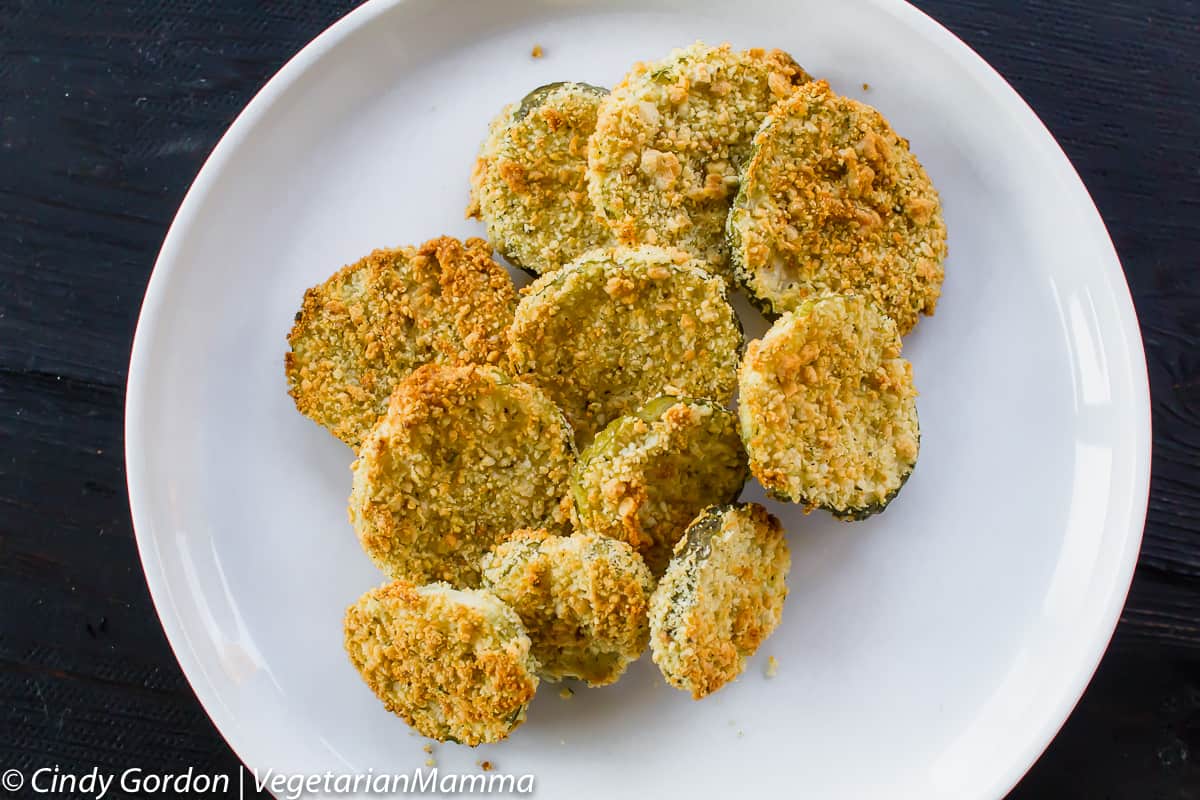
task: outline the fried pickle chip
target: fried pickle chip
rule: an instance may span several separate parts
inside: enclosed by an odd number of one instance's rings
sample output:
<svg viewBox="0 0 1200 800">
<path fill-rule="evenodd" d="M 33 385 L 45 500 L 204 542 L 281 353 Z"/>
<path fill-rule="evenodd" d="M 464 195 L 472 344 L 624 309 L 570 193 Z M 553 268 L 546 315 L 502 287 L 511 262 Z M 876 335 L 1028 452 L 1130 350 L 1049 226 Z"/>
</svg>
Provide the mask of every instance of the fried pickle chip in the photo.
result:
<svg viewBox="0 0 1200 800">
<path fill-rule="evenodd" d="M 502 740 L 525 719 L 526 710 L 539 684 L 530 641 L 517 614 L 489 591 L 457 590 L 442 582 L 419 587 L 405 581 L 397 581 L 365 593 L 344 615 L 344 642 L 349 658 L 369 687 L 391 712 L 399 715 L 421 735 L 440 741 L 452 741 L 473 746 Z"/>
<path fill-rule="evenodd" d="M 610 238 L 605 224 L 597 216 L 586 189 L 587 141 L 595 127 L 597 109 L 607 90 L 584 83 L 559 82 L 534 89 L 515 109 L 507 107 L 492 125 L 472 175 L 472 198 L 467 214 L 481 218 L 487 226 L 489 239 L 509 262 L 535 275 L 551 272 L 591 248 L 602 245 Z"/>
<path fill-rule="evenodd" d="M 882 511 L 898 493 L 916 465 L 920 436 L 911 364 L 900 356 L 902 342 L 894 322 L 862 296 L 832 295 L 804 302 L 799 308 L 780 317 L 762 339 L 750 342 L 739 373 L 739 413 L 741 430 L 753 474 L 774 497 L 825 509 L 844 519 L 861 519 Z"/>
<path fill-rule="evenodd" d="M 608 422 L 663 394 L 709 399 L 723 406 L 732 398 L 742 338 L 740 324 L 726 297 L 725 284 L 682 251 L 645 246 L 593 250 L 525 288 L 511 328 L 509 356 L 514 374 L 541 387 L 561 407 L 576 432 L 578 445 L 585 446 Z"/>
<path fill-rule="evenodd" d="M 419 583 L 443 579 L 456 586 L 478 585 L 480 557 L 514 530 L 530 526 L 566 530 L 569 516 L 569 477 L 575 458 L 571 430 L 559 409 L 541 391 L 489 367 L 425 365 L 400 384 L 379 424 L 366 436 L 353 465 L 353 488 L 349 503 L 350 519 L 367 554 L 386 575 Z"/>
<path fill-rule="evenodd" d="M 790 568 L 790 555 L 780 522 L 758 504 L 709 507 L 694 521 L 676 547 L 675 555 L 651 599 L 651 655 L 668 683 L 700 700 L 736 678 L 745 669 L 745 662 L 778 625 L 787 593 L 786 578 Z"/>
<path fill-rule="evenodd" d="M 588 155 L 588 184 L 593 203 L 622 245 L 645 243 L 682 248 L 698 256 L 713 270 L 730 280 L 724 230 L 730 204 L 737 189 L 739 172 L 749 156 L 751 139 L 774 103 L 788 96 L 809 77 L 787 54 L 777 50 L 734 51 L 727 44 L 715 47 L 699 43 L 677 50 L 659 62 L 637 64 L 601 104 Z"/>
<path fill-rule="evenodd" d="M 532 641 L 532 651 L 540 666 L 539 675 L 550 680 L 577 678 L 597 687 L 615 682 L 646 648 L 648 637 L 648 605 L 654 582 L 649 570 L 634 550 L 622 542 L 594 534 L 576 533 L 570 536 L 557 536 L 541 531 L 519 531 L 483 559 L 483 584 L 519 614 Z"/>
<path fill-rule="evenodd" d="M 579 525 L 585 530 L 626 541 L 639 551 L 654 574 L 661 576 L 680 536 L 700 511 L 709 505 L 730 503 L 738 497 L 748 476 L 747 458 L 739 436 L 737 418 L 730 411 L 710 401 L 666 396 L 654 399 L 636 412 L 613 420 L 580 455 L 572 475 L 572 488 Z"/>
<path fill-rule="evenodd" d="M 741 186 L 727 223 L 731 257 L 738 279 L 761 308 L 771 316 L 797 308 L 804 300 L 827 293 L 864 294 L 897 323 L 901 335 L 912 329 L 921 314 L 933 314 L 940 293 L 947 247 L 939 195 L 907 144 L 875 109 L 832 92 L 824 80 L 809 84 L 775 107 L 754 139 L 754 153 L 743 173 Z"/>
<path fill-rule="evenodd" d="M 384 411 L 393 388 L 416 368 L 426 363 L 464 363 L 503 364 L 506 332 L 516 304 L 516 291 L 506 270 L 492 260 L 490 247 L 480 239 L 459 240 L 444 236 L 420 246 L 375 251 L 356 263 L 344 267 L 324 283 L 307 291 L 288 338 L 291 349 L 285 356 L 285 370 L 291 395 L 298 409 L 355 449 Z"/>
</svg>

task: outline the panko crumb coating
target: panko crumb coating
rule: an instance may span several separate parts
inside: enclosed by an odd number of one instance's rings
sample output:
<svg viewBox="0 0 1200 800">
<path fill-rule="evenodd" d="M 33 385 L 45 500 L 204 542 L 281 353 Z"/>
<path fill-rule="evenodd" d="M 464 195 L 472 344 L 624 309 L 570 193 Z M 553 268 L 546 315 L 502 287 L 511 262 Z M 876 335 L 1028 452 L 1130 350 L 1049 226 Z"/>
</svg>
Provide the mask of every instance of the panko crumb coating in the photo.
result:
<svg viewBox="0 0 1200 800">
<path fill-rule="evenodd" d="M 787 593 L 786 578 L 790 568 L 790 555 L 781 524 L 760 505 L 750 504 L 708 508 L 694 521 L 676 547 L 675 555 L 652 597 L 650 617 L 652 658 L 670 685 L 691 692 L 694 699 L 702 699 L 739 676 L 747 660 L 778 625 Z"/>
<path fill-rule="evenodd" d="M 489 123 L 486 135 L 472 168 L 470 179 L 469 202 L 466 211 L 466 218 L 480 218 L 481 212 L 479 204 L 481 189 L 493 164 L 499 146 L 508 127 L 513 121 L 518 105 L 510 103 L 504 106 L 500 111 Z"/>
<path fill-rule="evenodd" d="M 777 50 L 733 51 L 727 43 L 716 47 L 697 42 L 657 62 L 636 64 L 602 103 L 588 153 L 588 184 L 593 203 L 622 245 L 645 243 L 683 248 L 705 261 L 711 269 L 731 279 L 724 233 L 726 217 L 754 136 L 770 108 L 810 78 L 787 53 Z"/>
<path fill-rule="evenodd" d="M 908 142 L 897 135 L 878 110 L 833 92 L 823 80 L 807 85 L 774 108 L 754 140 L 754 153 L 744 172 L 728 225 L 731 257 L 738 279 L 768 315 L 794 309 L 808 298 L 828 293 L 865 294 L 896 322 L 902 335 L 913 329 L 921 314 L 933 315 L 942 286 L 947 243 L 939 196 L 926 173 L 910 150 Z"/>
<path fill-rule="evenodd" d="M 739 418 L 752 472 L 773 497 L 827 509 L 843 519 L 860 519 L 880 511 L 896 496 L 916 464 L 920 438 L 911 363 L 901 357 L 901 340 L 895 323 L 864 297 L 835 295 L 809 301 L 779 318 L 761 340 L 750 342 L 739 375 Z"/>
<path fill-rule="evenodd" d="M 506 270 L 491 259 L 491 249 L 483 240 L 440 237 L 418 247 L 376 250 L 361 260 L 343 268 L 324 283 L 307 291 L 288 338 L 291 349 L 285 356 L 285 370 L 290 393 L 299 411 L 330 430 L 336 436 L 354 449 L 384 412 L 393 388 L 417 367 L 430 362 L 503 365 L 507 330 L 516 304 L 516 291 Z"/>
<path fill-rule="evenodd" d="M 629 664 L 638 659 L 647 646 L 649 598 L 654 588 L 653 577 L 637 553 L 625 543 L 593 534 L 576 533 L 566 537 L 552 535 L 544 530 L 517 532 L 483 559 L 483 585 L 516 611 L 532 640 L 532 652 L 540 665 L 539 676 L 548 679 L 577 678 L 594 687 L 614 683 Z"/>
<path fill-rule="evenodd" d="M 369 687 L 391 712 L 401 717 L 422 736 L 474 746 L 499 741 L 524 721 L 527 707 L 539 683 L 530 641 L 517 614 L 489 591 L 457 590 L 442 582 L 419 587 L 402 580 L 366 592 L 344 615 L 344 642 L 349 658 Z"/>
<path fill-rule="evenodd" d="M 536 275 L 553 271 L 584 252 L 610 240 L 607 226 L 598 218 L 586 189 L 587 141 L 595 127 L 597 109 L 608 90 L 582 83 L 562 82 L 539 87 L 525 97 L 517 107 L 507 106 L 493 123 L 473 173 L 471 199 L 467 214 L 482 219 L 497 250 L 511 263 Z"/>
<path fill-rule="evenodd" d="M 509 359 L 516 375 L 541 387 L 562 409 L 575 430 L 578 444 L 585 447 L 608 422 L 663 394 L 704 398 L 724 406 L 732 398 L 742 340 L 740 324 L 726 297 L 725 282 L 708 274 L 700 263 L 682 251 L 646 246 L 634 248 L 619 247 L 591 251 L 555 272 L 541 277 L 523 290 L 510 333 Z"/>
<path fill-rule="evenodd" d="M 699 512 L 709 505 L 729 503 L 737 499 L 748 476 L 747 458 L 739 436 L 737 418 L 730 411 L 709 401 L 660 396 L 634 413 L 612 421 L 581 454 L 571 478 L 575 512 L 580 528 L 624 541 L 638 550 L 655 576 L 663 574 L 676 543 Z"/>
<path fill-rule="evenodd" d="M 366 437 L 352 466 L 353 487 L 349 502 L 349 517 L 364 549 L 377 566 L 391 577 L 421 583 L 440 579 L 457 586 L 476 586 L 479 580 L 479 558 L 514 530 L 530 526 L 565 530 L 569 524 L 569 477 L 575 458 L 571 431 L 558 408 L 538 388 L 510 379 L 492 367 L 428 365 L 417 370 L 397 387 L 384 417 Z"/>
</svg>

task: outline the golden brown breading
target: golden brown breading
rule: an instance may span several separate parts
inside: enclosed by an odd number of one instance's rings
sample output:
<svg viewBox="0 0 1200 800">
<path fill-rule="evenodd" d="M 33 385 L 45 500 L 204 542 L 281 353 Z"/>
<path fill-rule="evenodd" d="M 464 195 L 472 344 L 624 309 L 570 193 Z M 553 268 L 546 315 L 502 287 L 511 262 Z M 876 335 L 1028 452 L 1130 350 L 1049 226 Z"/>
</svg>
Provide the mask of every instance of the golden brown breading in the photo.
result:
<svg viewBox="0 0 1200 800">
<path fill-rule="evenodd" d="M 781 524 L 759 504 L 710 507 L 694 521 L 676 547 L 675 555 L 651 599 L 651 650 L 654 661 L 670 685 L 691 692 L 694 699 L 706 697 L 742 673 L 746 661 L 778 626 L 787 592 L 786 577 L 790 569 L 790 555 Z"/>
<path fill-rule="evenodd" d="M 863 297 L 834 295 L 804 302 L 796 312 L 782 315 L 762 339 L 750 343 L 739 373 L 739 417 L 752 471 L 767 490 L 778 498 L 829 509 L 841 518 L 859 519 L 882 510 L 901 488 L 917 461 L 919 433 L 911 364 L 900 356 L 901 340 L 894 322 Z"/>
<path fill-rule="evenodd" d="M 481 211 L 479 203 L 483 187 L 507 127 L 511 124 L 518 106 L 517 104 L 507 104 L 501 110 L 489 123 L 486 135 L 472 168 L 470 184 L 469 202 L 466 211 L 466 218 L 479 218 Z"/>
<path fill-rule="evenodd" d="M 514 609 L 521 618 L 532 641 L 532 651 L 540 666 L 539 675 L 547 679 L 578 678 L 595 687 L 613 683 L 644 650 L 648 639 L 648 604 L 655 582 L 639 556 L 625 543 L 593 534 L 576 533 L 565 538 L 540 531 L 519 531 L 483 559 L 483 585 Z"/>
<path fill-rule="evenodd" d="M 565 82 L 540 87 L 529 94 L 514 111 L 508 106 L 493 124 L 487 141 L 473 171 L 471 203 L 467 213 L 485 221 L 490 239 L 509 262 L 538 275 L 551 272 L 582 253 L 609 240 L 608 228 L 597 217 L 586 187 L 587 141 L 595 126 L 597 108 L 607 90 L 586 84 Z"/>
<path fill-rule="evenodd" d="M 479 580 L 479 558 L 516 528 L 534 526 L 566 529 L 569 512 L 568 483 L 575 456 L 571 431 L 558 408 L 540 390 L 508 378 L 494 368 L 476 365 L 448 366 L 430 364 L 415 371 L 397 387 L 386 414 L 364 440 L 352 469 L 354 474 L 349 506 L 350 519 L 367 554 L 388 576 L 420 582 L 443 579 L 457 586 L 475 586 Z"/>
<path fill-rule="evenodd" d="M 729 503 L 737 498 L 748 476 L 747 459 L 738 432 L 737 419 L 730 411 L 709 401 L 661 396 L 635 412 L 612 421 L 581 454 L 571 478 L 575 512 L 580 528 L 627 542 L 638 550 L 655 576 L 663 573 L 679 538 L 698 513 L 708 505 Z"/>
<path fill-rule="evenodd" d="M 705 261 L 709 268 L 729 278 L 724 232 L 726 217 L 738 183 L 738 174 L 748 156 L 751 139 L 772 105 L 809 78 L 788 54 L 775 50 L 734 51 L 726 44 L 715 48 L 698 42 L 655 63 L 638 63 L 602 103 L 588 155 L 588 184 L 593 203 L 623 245 L 646 243 L 682 247 Z"/>
<path fill-rule="evenodd" d="M 530 640 L 515 612 L 488 591 L 455 589 L 442 583 L 418 587 L 399 580 L 368 592 L 345 612 L 343 643 L 352 663 L 386 708 L 404 719 L 423 736 L 473 746 L 502 740 L 523 720 L 538 684 Z"/>
<path fill-rule="evenodd" d="M 324 283 L 307 291 L 288 339 L 291 349 L 284 358 L 290 393 L 298 409 L 355 448 L 384 411 L 393 387 L 416 368 L 428 362 L 503 364 L 505 336 L 517 299 L 509 273 L 492 260 L 490 247 L 480 239 L 459 240 L 442 236 L 419 247 L 377 250 L 355 264 L 346 266 Z"/>
<path fill-rule="evenodd" d="M 832 92 L 824 80 L 805 86 L 774 108 L 754 140 L 754 153 L 742 176 L 742 185 L 729 218 L 730 252 L 738 278 L 766 312 L 776 314 L 795 308 L 806 299 L 828 292 L 866 294 L 907 333 L 922 314 L 933 314 L 943 281 L 947 239 L 938 194 L 907 144 L 875 109 Z"/>
<path fill-rule="evenodd" d="M 510 334 L 510 359 L 515 374 L 540 386 L 562 409 L 576 431 L 577 441 L 582 447 L 611 420 L 637 408 L 658 395 L 669 394 L 710 399 L 724 406 L 732 397 L 742 336 L 737 317 L 726 299 L 724 281 L 712 277 L 684 252 L 644 246 L 591 251 L 555 273 L 543 276 L 524 290 Z"/>
</svg>

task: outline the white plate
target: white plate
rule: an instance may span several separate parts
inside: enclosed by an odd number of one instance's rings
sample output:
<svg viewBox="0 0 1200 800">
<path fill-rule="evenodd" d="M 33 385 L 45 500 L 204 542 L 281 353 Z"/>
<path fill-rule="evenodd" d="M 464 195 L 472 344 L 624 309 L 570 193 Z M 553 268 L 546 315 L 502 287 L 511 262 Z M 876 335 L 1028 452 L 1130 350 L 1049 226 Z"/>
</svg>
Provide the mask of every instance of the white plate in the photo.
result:
<svg viewBox="0 0 1200 800">
<path fill-rule="evenodd" d="M 1089 196 L 1051 136 L 1005 82 L 963 44 L 912 7 L 886 0 L 842 2 L 525 0 L 505 3 L 369 2 L 306 47 L 261 91 L 217 147 L 186 198 L 161 252 L 143 307 L 130 368 L 126 431 L 129 488 L 140 553 L 158 612 L 184 671 L 214 722 L 248 766 L 287 773 L 406 772 L 425 764 L 424 741 L 379 706 L 342 654 L 341 616 L 346 605 L 382 579 L 359 549 L 346 517 L 351 452 L 292 408 L 281 369 L 286 336 L 304 289 L 375 247 L 483 231 L 463 218 L 469 169 L 490 116 L 534 86 L 563 78 L 612 85 L 634 60 L 654 58 L 694 40 L 783 48 L 836 89 L 878 106 L 910 142 L 942 193 L 951 247 L 942 302 L 905 343 L 921 392 L 922 454 L 913 478 L 885 515 L 853 527 L 771 503 L 790 531 L 794 565 L 783 623 L 738 681 L 700 704 L 664 685 L 646 657 L 614 688 L 581 691 L 566 701 L 548 684 L 510 741 L 473 750 L 449 744 L 435 748 L 439 770 L 476 772 L 482 758 L 506 773 L 534 773 L 541 797 L 733 797 L 750 788 L 811 797 L 999 798 L 1021 777 L 1074 706 L 1107 644 L 1127 590 L 1145 516 L 1149 464 L 1148 390 L 1138 329 L 1119 263 Z M 763 676 L 768 654 L 780 660 L 777 678 Z"/>
</svg>

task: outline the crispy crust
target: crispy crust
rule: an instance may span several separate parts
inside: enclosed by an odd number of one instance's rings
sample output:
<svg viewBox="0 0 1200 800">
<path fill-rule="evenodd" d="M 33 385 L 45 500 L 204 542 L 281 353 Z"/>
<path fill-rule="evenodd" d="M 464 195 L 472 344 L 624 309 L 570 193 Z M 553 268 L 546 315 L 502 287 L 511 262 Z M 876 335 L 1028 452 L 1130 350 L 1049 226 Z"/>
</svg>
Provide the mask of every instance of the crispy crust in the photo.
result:
<svg viewBox="0 0 1200 800">
<path fill-rule="evenodd" d="M 554 83 L 532 91 L 514 111 L 508 106 L 493 125 L 472 175 L 472 196 L 467 215 L 482 218 L 497 249 L 510 262 L 536 275 L 553 271 L 590 248 L 604 244 L 610 238 L 607 226 L 599 220 L 588 196 L 586 182 L 586 144 L 595 126 L 597 109 L 607 90 L 584 83 Z"/>
<path fill-rule="evenodd" d="M 754 154 L 742 175 L 742 184 L 728 220 L 730 252 L 738 279 L 768 315 L 793 309 L 806 299 L 826 292 L 867 294 L 907 334 L 922 314 L 933 314 L 943 281 L 946 235 L 938 194 L 908 145 L 875 109 L 832 92 L 824 80 L 807 85 L 774 108 L 754 140 Z"/>
<path fill-rule="evenodd" d="M 417 587 L 402 580 L 368 592 L 347 610 L 344 621 L 344 643 L 351 662 L 386 708 L 404 719 L 422 735 L 441 741 L 454 741 L 472 746 L 502 740 L 525 719 L 526 709 L 537 688 L 536 662 L 531 653 L 531 642 L 516 614 L 490 592 L 475 590 L 458 591 L 443 583 Z"/>
<path fill-rule="evenodd" d="M 726 298 L 723 280 L 713 278 L 685 253 L 645 246 L 591 251 L 555 273 L 541 277 L 523 291 L 510 334 L 509 356 L 515 374 L 541 387 L 560 406 L 575 430 L 578 444 L 585 446 L 608 422 L 661 394 L 705 398 L 724 406 L 732 397 L 742 336 L 737 317 Z"/>
<path fill-rule="evenodd" d="M 533 654 L 540 664 L 539 675 L 547 679 L 578 678 L 595 687 L 612 683 L 642 654 L 648 642 L 648 605 L 654 586 L 652 575 L 633 549 L 624 543 L 592 534 L 576 533 L 567 537 L 551 535 L 544 530 L 518 532 L 483 558 L 483 584 L 517 612 L 531 637 Z"/>
<path fill-rule="evenodd" d="M 588 184 L 593 203 L 621 244 L 649 243 L 679 247 L 695 254 L 721 275 L 729 276 L 724 231 L 725 221 L 752 138 L 771 106 L 810 78 L 787 54 L 777 50 L 734 51 L 726 44 L 715 48 L 698 42 L 658 62 L 637 64 L 601 105 L 594 136 L 590 139 L 588 155 Z"/>
<path fill-rule="evenodd" d="M 307 291 L 288 338 L 291 349 L 284 357 L 290 394 L 301 412 L 317 422 L 354 448 L 384 411 L 393 387 L 417 367 L 429 362 L 503 364 L 505 336 L 516 302 L 516 293 L 508 273 L 491 259 L 491 248 L 481 239 L 458 240 L 442 236 L 418 247 L 375 251 L 357 263 L 346 266 L 324 283 Z"/>
<path fill-rule="evenodd" d="M 786 577 L 790 569 L 790 555 L 781 523 L 758 504 L 707 508 L 689 527 L 652 598 L 650 620 L 652 658 L 670 685 L 691 692 L 694 699 L 701 699 L 737 677 L 745 669 L 745 661 L 778 626 L 787 592 Z"/>
<path fill-rule="evenodd" d="M 915 465 L 919 449 L 919 431 L 911 364 L 900 356 L 901 340 L 895 324 L 863 297 L 834 295 L 806 302 L 795 312 L 782 315 L 762 339 L 750 343 L 739 372 L 741 432 L 750 458 L 751 471 L 774 497 L 824 508 L 845 519 L 859 519 L 882 510 L 898 492 Z"/>
<path fill-rule="evenodd" d="M 572 475 L 575 513 L 581 528 L 627 542 L 639 551 L 655 576 L 663 574 L 675 545 L 695 516 L 708 505 L 730 503 L 738 497 L 748 475 L 747 458 L 739 437 L 736 416 L 710 401 L 663 397 L 609 424 L 580 456 Z"/>
<path fill-rule="evenodd" d="M 473 165 L 470 180 L 469 202 L 466 211 L 466 218 L 481 218 L 480 200 L 483 187 L 507 128 L 512 122 L 517 109 L 517 104 L 507 104 L 501 110 L 489 123 L 487 133 L 481 145 L 479 153 Z"/>
<path fill-rule="evenodd" d="M 353 487 L 349 503 L 350 519 L 367 554 L 388 576 L 419 582 L 442 579 L 458 586 L 475 586 L 479 581 L 479 558 L 514 529 L 538 525 L 565 531 L 569 513 L 568 483 L 575 456 L 571 432 L 559 409 L 540 391 L 488 367 L 428 365 L 417 370 L 398 386 L 384 417 L 367 436 L 352 467 Z"/>
</svg>

